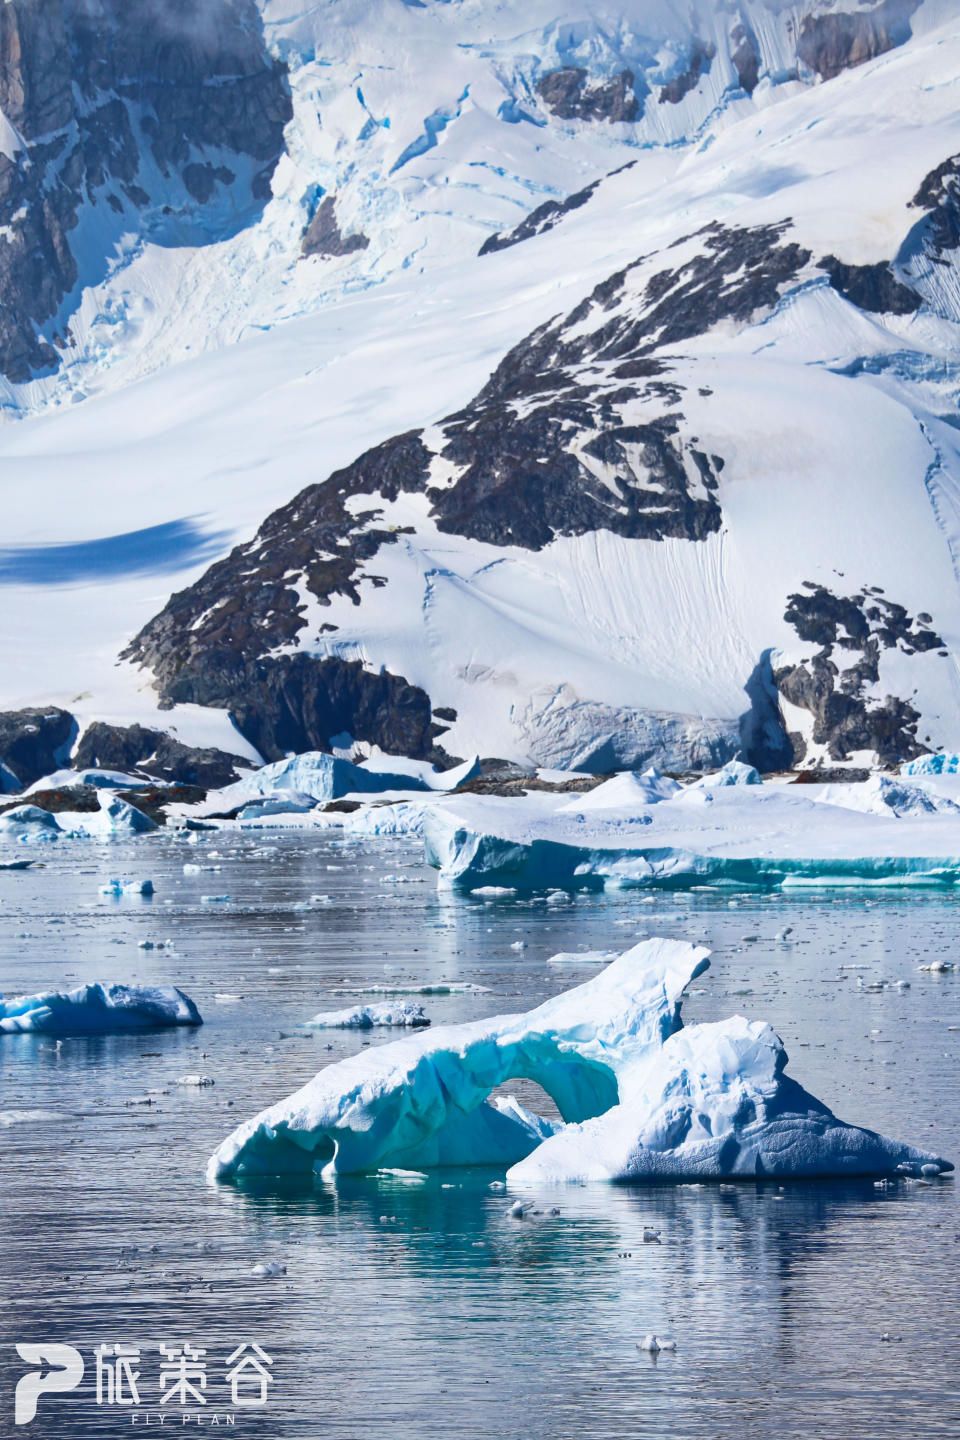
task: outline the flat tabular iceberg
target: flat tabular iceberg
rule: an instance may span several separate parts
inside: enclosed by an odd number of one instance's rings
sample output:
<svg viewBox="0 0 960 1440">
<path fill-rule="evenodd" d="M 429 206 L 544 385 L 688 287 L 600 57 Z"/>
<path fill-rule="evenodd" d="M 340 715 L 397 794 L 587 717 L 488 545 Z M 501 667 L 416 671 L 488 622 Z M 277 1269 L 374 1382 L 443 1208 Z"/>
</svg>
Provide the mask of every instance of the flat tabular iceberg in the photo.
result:
<svg viewBox="0 0 960 1440">
<path fill-rule="evenodd" d="M 179 1025 L 200 1025 L 202 1019 L 194 1002 L 178 988 L 95 983 L 85 985 L 68 992 L 54 991 L 4 1000 L 0 997 L 0 1033 L 37 1032 L 60 1034 L 104 1033 Z"/>
<path fill-rule="evenodd" d="M 433 1029 L 329 1066 L 295 1094 L 244 1123 L 223 1142 L 207 1166 L 210 1180 L 229 1180 L 251 1175 L 312 1174 L 465 1164 L 505 1165 L 510 1183 L 583 1180 L 670 1180 L 806 1176 L 890 1175 L 900 1167 L 952 1169 L 943 1159 L 838 1120 L 828 1108 L 783 1074 L 788 1056 L 770 1026 L 740 1018 L 683 1029 L 679 1013 L 684 988 L 708 967 L 707 951 L 688 943 L 658 939 L 640 943 L 587 982 L 528 1012 Z M 553 1098 L 565 1123 L 555 1134 L 519 1106 L 490 1103 L 487 1096 L 504 1082 L 521 1077 L 539 1084 Z"/>
<path fill-rule="evenodd" d="M 387 1027 L 427 1027 L 430 1023 L 421 1005 L 410 1002 L 397 1002 L 383 1005 L 363 1005 L 337 1011 L 319 1013 L 305 1023 L 310 1028 L 352 1028 L 367 1029 L 380 1026 Z"/>
</svg>

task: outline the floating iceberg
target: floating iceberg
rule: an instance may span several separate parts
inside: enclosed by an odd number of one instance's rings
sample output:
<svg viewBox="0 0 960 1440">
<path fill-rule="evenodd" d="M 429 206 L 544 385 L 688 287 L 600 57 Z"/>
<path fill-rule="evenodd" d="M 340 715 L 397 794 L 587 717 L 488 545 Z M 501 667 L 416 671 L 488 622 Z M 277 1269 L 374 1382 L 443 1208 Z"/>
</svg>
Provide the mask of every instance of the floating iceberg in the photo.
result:
<svg viewBox="0 0 960 1440">
<path fill-rule="evenodd" d="M 861 785 L 833 786 L 774 784 L 679 788 L 675 794 L 644 806 L 600 806 L 594 801 L 608 785 L 561 805 L 554 796 L 529 795 L 522 801 L 466 793 L 432 804 L 424 814 L 423 835 L 427 861 L 439 870 L 441 887 L 469 891 L 496 884 L 526 892 L 554 888 L 735 886 L 770 890 L 798 885 L 955 885 L 960 879 L 960 817 L 953 802 L 933 795 L 920 783 L 882 778 Z"/>
<path fill-rule="evenodd" d="M 52 991 L 4 1000 L 0 997 L 0 1033 L 41 1032 L 65 1035 L 135 1030 L 156 1027 L 203 1024 L 195 1003 L 179 988 L 93 983 L 65 992 Z"/>
<path fill-rule="evenodd" d="M 743 785 L 760 785 L 763 781 L 755 767 L 736 760 L 731 760 L 718 771 L 703 776 L 695 785 L 699 788 L 720 788 Z"/>
<path fill-rule="evenodd" d="M 886 776 L 876 775 L 859 784 L 832 784 L 824 786 L 817 797 L 820 803 L 827 803 L 863 813 L 896 818 L 944 813 L 960 814 L 960 805 L 946 797 L 933 794 L 920 785 L 905 783 Z"/>
<path fill-rule="evenodd" d="M 319 1013 L 305 1023 L 308 1028 L 318 1029 L 335 1028 L 348 1028 L 369 1029 L 375 1027 L 427 1027 L 430 1023 L 421 1005 L 410 1002 L 401 1002 L 393 1004 L 365 1005 L 339 1011 Z"/>
<path fill-rule="evenodd" d="M 330 801 L 352 794 L 377 794 L 389 791 L 426 791 L 429 787 L 419 774 L 374 771 L 325 752 L 312 751 L 300 754 L 266 765 L 254 773 L 217 791 L 210 792 L 204 809 L 210 813 L 230 812 L 269 799 L 275 803 L 270 813 L 281 813 L 284 801 L 295 812 L 303 809 L 304 805 Z"/>
<path fill-rule="evenodd" d="M 770 1026 L 740 1018 L 683 1029 L 679 1012 L 684 988 L 708 967 L 707 951 L 685 942 L 657 939 L 639 943 L 586 983 L 549 1000 L 531 1012 L 436 1028 L 331 1065 L 296 1093 L 244 1123 L 223 1142 L 207 1166 L 210 1180 L 228 1180 L 251 1175 L 312 1174 L 472 1164 L 507 1165 L 509 1183 L 579 1180 L 669 1180 L 806 1176 L 885 1175 L 926 1165 L 951 1170 L 947 1161 L 840 1121 L 820 1102 L 783 1074 L 788 1057 Z M 493 1089 L 517 1077 L 533 1081 L 552 1096 L 565 1124 L 553 1133 L 519 1105 L 488 1100 Z"/>
<path fill-rule="evenodd" d="M 22 804 L 4 812 L 0 817 L 0 833 L 10 836 L 19 836 L 39 832 L 47 832 L 53 837 L 61 832 L 56 817 L 52 813 L 31 804 Z"/>
<path fill-rule="evenodd" d="M 100 887 L 100 895 L 118 898 L 124 896 L 135 896 L 152 897 L 155 892 L 153 883 L 151 879 L 137 880 L 126 880 L 115 878 Z"/>
<path fill-rule="evenodd" d="M 33 839 L 43 837 L 56 840 L 62 836 L 79 837 L 108 838 L 115 835 L 127 835 L 156 830 L 157 824 L 142 812 L 116 796 L 106 794 L 101 798 L 99 810 L 87 812 L 73 811 L 62 811 L 55 814 L 31 804 L 20 805 L 0 815 L 0 836 Z"/>
</svg>

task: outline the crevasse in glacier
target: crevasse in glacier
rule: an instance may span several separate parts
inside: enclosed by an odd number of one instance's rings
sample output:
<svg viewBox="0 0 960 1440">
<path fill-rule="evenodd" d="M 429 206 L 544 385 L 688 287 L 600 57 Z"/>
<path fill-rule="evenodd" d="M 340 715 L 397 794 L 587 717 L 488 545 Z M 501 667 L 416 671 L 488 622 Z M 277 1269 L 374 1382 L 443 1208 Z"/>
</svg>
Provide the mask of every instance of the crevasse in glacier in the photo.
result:
<svg viewBox="0 0 960 1440">
<path fill-rule="evenodd" d="M 211 1181 L 249 1176 L 348 1172 L 470 1164 L 507 1166 L 509 1183 L 781 1176 L 886 1175 L 901 1167 L 936 1174 L 953 1168 L 948 1161 L 839 1120 L 784 1072 L 788 1056 L 770 1026 L 740 1018 L 683 1028 L 679 1010 L 684 989 L 709 966 L 706 949 L 684 942 L 653 938 L 632 948 L 586 982 L 527 1012 L 432 1029 L 330 1065 L 300 1090 L 240 1125 L 218 1148 L 207 1169 Z M 491 1090 L 521 1076 L 539 1084 L 555 1101 L 565 1124 L 555 1132 L 518 1107 L 489 1102 Z"/>
</svg>

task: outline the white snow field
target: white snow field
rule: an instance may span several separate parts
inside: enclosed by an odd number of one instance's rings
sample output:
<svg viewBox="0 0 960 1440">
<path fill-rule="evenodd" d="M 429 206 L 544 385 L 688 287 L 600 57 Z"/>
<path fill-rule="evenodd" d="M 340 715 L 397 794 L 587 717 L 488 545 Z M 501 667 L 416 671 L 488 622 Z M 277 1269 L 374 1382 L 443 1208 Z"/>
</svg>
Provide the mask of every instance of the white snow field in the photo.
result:
<svg viewBox="0 0 960 1440">
<path fill-rule="evenodd" d="M 793 7 L 743 6 L 772 60 L 750 97 L 731 71 L 721 10 L 699 7 L 697 32 L 718 38 L 717 60 L 679 104 L 660 104 L 652 87 L 636 124 L 556 119 L 535 93 L 535 76 L 580 61 L 609 76 L 628 66 L 650 86 L 679 74 L 694 21 L 664 0 L 570 9 L 540 1 L 441 5 L 264 2 L 269 41 L 290 62 L 295 114 L 262 222 L 213 245 L 172 251 L 139 240 L 118 252 L 108 278 L 78 294 L 70 358 L 56 376 L 5 389 L 0 449 L 4 535 L 0 566 L 7 620 L 0 649 L 0 704 L 62 703 L 80 719 L 161 725 L 185 741 L 258 758 L 224 712 L 185 704 L 159 713 L 150 675 L 116 659 L 137 629 L 275 507 L 392 434 L 437 421 L 470 400 L 510 345 L 577 304 L 596 284 L 645 255 L 645 276 L 673 246 L 713 222 L 745 228 L 787 222 L 792 243 L 851 266 L 901 260 L 918 212 L 909 204 L 923 179 L 958 148 L 960 34 L 950 0 L 924 0 L 907 43 L 827 82 L 777 71 Z M 630 734 L 667 768 L 698 743 L 735 747 L 748 684 L 763 656 L 790 663 L 815 652 L 784 619 L 786 597 L 808 580 L 845 596 L 873 586 L 912 614 L 929 613 L 945 653 L 884 648 L 867 700 L 907 696 L 920 715 L 919 743 L 960 748 L 960 438 L 956 429 L 958 289 L 953 267 L 928 267 L 924 306 L 914 315 L 866 314 L 811 272 L 747 321 L 725 321 L 670 351 L 671 377 L 683 388 L 681 436 L 725 461 L 716 492 L 723 524 L 702 541 L 625 539 L 608 530 L 557 538 L 538 551 L 468 539 L 439 530 L 423 496 L 403 494 L 381 508 L 386 524 L 410 528 L 360 575 L 360 601 L 308 602 L 300 648 L 402 675 L 458 715 L 442 741 L 447 750 L 571 768 L 615 734 Z M 480 243 L 539 205 L 630 162 L 548 232 L 481 258 Z M 335 260 L 297 260 L 301 233 L 319 192 L 336 193 L 342 230 L 367 234 L 370 247 Z M 785 717 L 807 743 L 808 762 L 824 757 L 806 710 Z M 671 412 L 668 395 L 642 412 L 647 423 Z"/>
<path fill-rule="evenodd" d="M 203 1024 L 200 1014 L 191 998 L 177 987 L 133 986 L 117 983 L 90 983 L 69 991 L 52 991 L 0 1000 L 0 1033 L 39 1032 L 58 1035 L 99 1034 L 160 1027 Z"/>
<path fill-rule="evenodd" d="M 470 1164 L 509 1166 L 507 1184 L 600 1180 L 691 1180 L 735 1178 L 910 1174 L 936 1176 L 954 1167 L 942 1158 L 845 1123 L 784 1073 L 788 1056 L 770 1026 L 738 1017 L 684 1029 L 679 1015 L 684 989 L 709 966 L 707 950 L 685 942 L 652 938 L 630 949 L 589 980 L 528 1012 L 444 1027 L 333 1063 L 297 1092 L 240 1125 L 211 1157 L 207 1176 L 214 1181 L 261 1175 L 346 1173 L 392 1166 L 409 1169 Z M 492 1089 L 518 1077 L 537 1083 L 554 1099 L 565 1124 L 545 1139 L 542 1122 L 518 1105 L 489 1103 Z"/>
</svg>

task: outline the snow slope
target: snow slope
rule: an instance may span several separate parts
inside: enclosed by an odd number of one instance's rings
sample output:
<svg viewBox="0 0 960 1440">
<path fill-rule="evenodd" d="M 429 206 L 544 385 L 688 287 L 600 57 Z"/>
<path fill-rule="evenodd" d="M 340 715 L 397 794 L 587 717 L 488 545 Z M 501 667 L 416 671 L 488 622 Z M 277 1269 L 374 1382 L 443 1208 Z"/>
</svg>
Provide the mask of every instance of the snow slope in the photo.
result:
<svg viewBox="0 0 960 1440">
<path fill-rule="evenodd" d="M 742 231 L 781 224 L 812 259 L 768 306 L 670 347 L 667 380 L 681 395 L 635 396 L 633 416 L 650 423 L 679 408 L 681 441 L 724 460 L 716 494 L 721 523 L 703 538 L 635 538 L 603 528 L 555 536 L 539 550 L 444 531 L 421 493 L 381 503 L 377 525 L 411 527 L 360 575 L 360 607 L 340 593 L 322 604 L 299 584 L 306 624 L 294 650 L 399 674 L 456 717 L 441 739 L 449 754 L 497 754 L 546 765 L 720 764 L 736 753 L 765 656 L 796 668 L 817 650 L 786 617 L 789 597 L 809 581 L 842 598 L 875 586 L 912 616 L 927 614 L 943 649 L 906 655 L 906 640 L 883 648 L 864 703 L 876 707 L 890 694 L 917 708 L 919 746 L 960 744 L 958 457 L 955 270 L 925 265 L 924 307 L 914 315 L 865 310 L 831 286 L 815 262 L 831 254 L 847 266 L 907 265 L 917 187 L 956 149 L 960 56 L 953 6 L 929 1 L 911 18 L 914 39 L 826 82 L 787 78 L 786 23 L 800 14 L 747 6 L 768 71 L 750 97 L 735 83 L 726 36 L 705 76 L 675 105 L 656 96 L 689 62 L 690 27 L 666 5 L 593 5 L 582 22 L 554 5 L 385 6 L 376 32 L 358 4 L 317 5 L 295 16 L 277 0 L 264 8 L 272 46 L 293 62 L 295 120 L 262 224 L 194 254 L 143 248 L 111 283 L 151 297 L 150 320 L 119 325 L 115 344 L 92 360 L 80 320 L 76 366 L 9 394 L 10 405 L 43 412 L 0 429 L 5 535 L 0 567 L 8 613 L 0 668 L 3 706 L 59 701 L 84 720 L 158 722 L 150 674 L 116 658 L 130 636 L 233 541 L 247 538 L 267 511 L 393 434 L 437 422 L 471 401 L 504 353 L 641 255 L 625 310 L 657 271 L 703 249 L 695 234 L 716 220 Z M 630 69 L 648 86 L 638 124 L 555 119 L 536 90 L 537 77 L 585 60 L 598 80 Z M 598 179 L 628 158 L 636 163 L 602 181 L 584 204 L 536 237 L 480 258 L 479 243 L 541 201 Z M 370 246 L 334 260 L 295 260 L 316 185 L 337 196 L 341 230 L 368 233 Z M 182 739 L 247 754 L 222 703 L 160 712 Z M 786 728 L 799 737 L 806 761 L 832 757 L 809 712 L 782 699 Z M 498 112 L 520 96 L 534 118 L 516 121 Z M 877 758 L 847 745 L 845 759 Z"/>
</svg>

